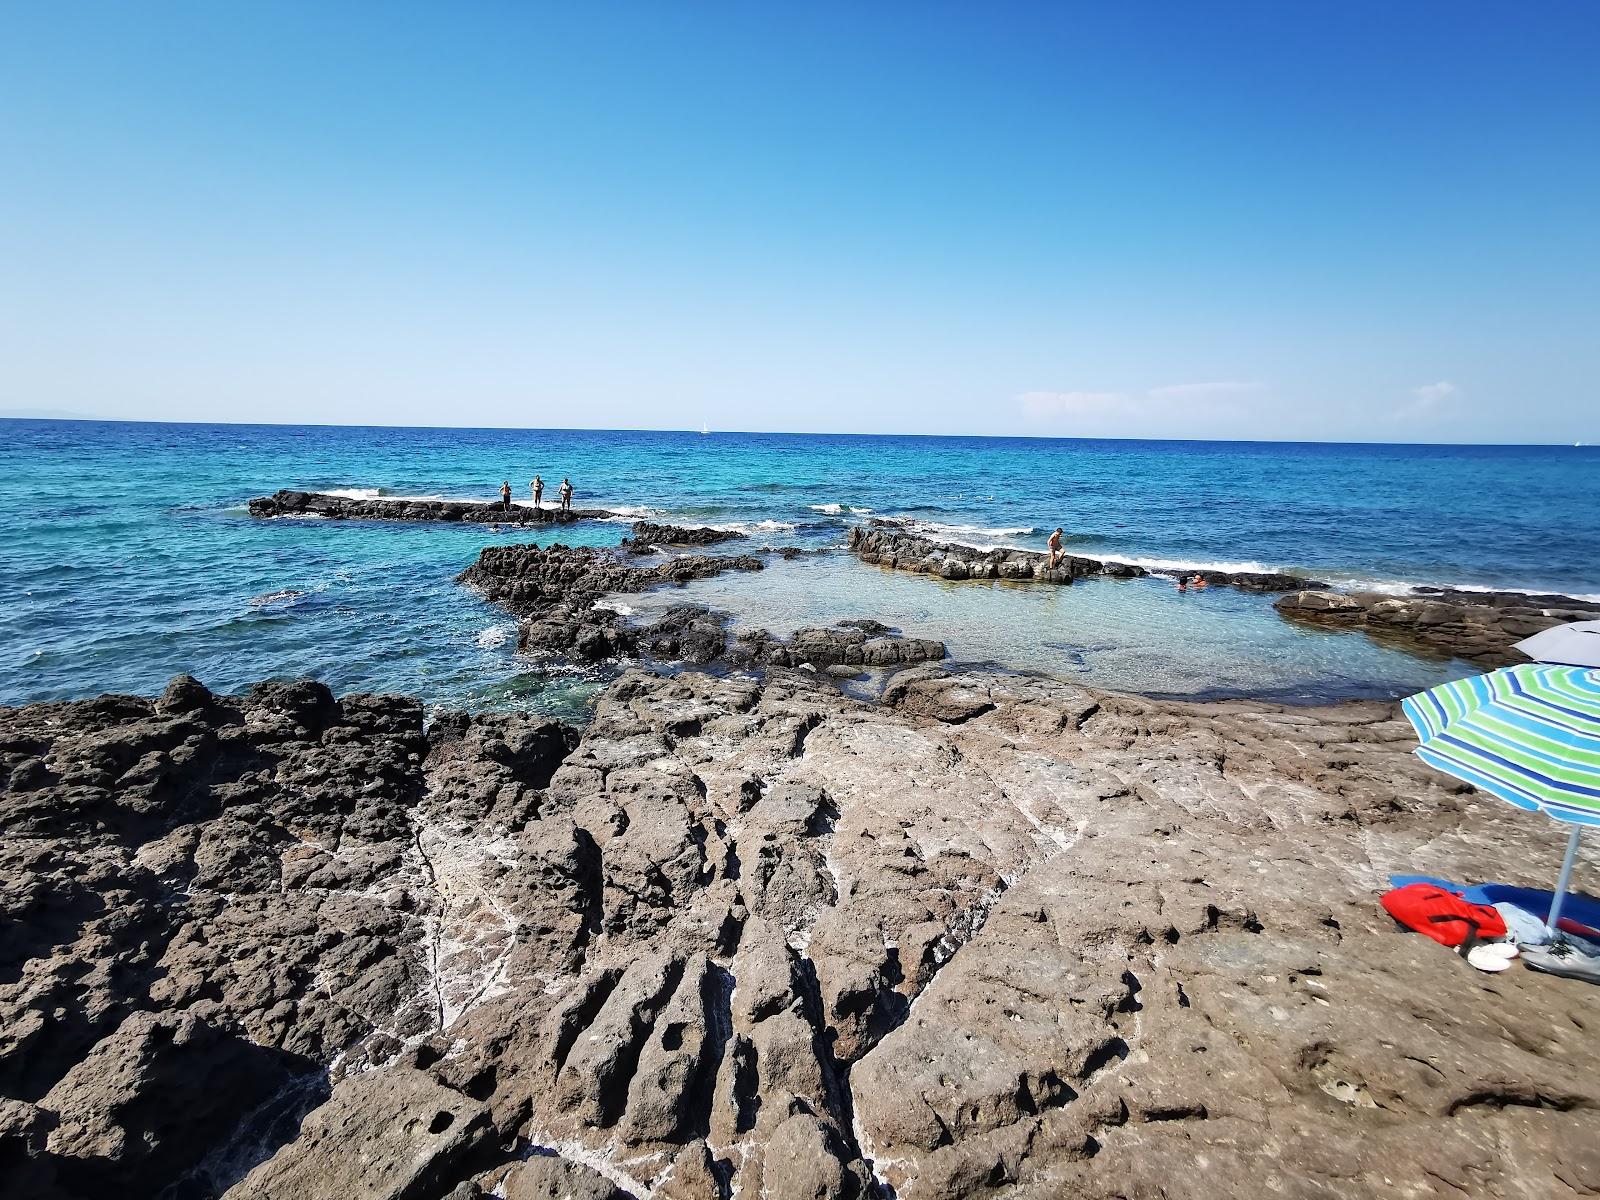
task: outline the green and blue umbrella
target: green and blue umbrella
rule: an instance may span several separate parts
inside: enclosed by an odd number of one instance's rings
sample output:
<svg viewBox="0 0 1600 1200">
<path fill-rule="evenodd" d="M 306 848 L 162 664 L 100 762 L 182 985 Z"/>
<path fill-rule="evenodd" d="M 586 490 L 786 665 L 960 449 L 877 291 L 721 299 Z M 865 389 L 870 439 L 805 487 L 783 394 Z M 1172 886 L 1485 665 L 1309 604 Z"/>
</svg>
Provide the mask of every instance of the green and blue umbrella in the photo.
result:
<svg viewBox="0 0 1600 1200">
<path fill-rule="evenodd" d="M 1600 670 L 1532 662 L 1445 684 L 1406 699 L 1401 706 L 1420 737 L 1416 754 L 1430 765 L 1525 810 L 1540 811 L 1573 827 L 1547 923 L 1555 930 L 1583 827 L 1600 825 Z"/>
</svg>

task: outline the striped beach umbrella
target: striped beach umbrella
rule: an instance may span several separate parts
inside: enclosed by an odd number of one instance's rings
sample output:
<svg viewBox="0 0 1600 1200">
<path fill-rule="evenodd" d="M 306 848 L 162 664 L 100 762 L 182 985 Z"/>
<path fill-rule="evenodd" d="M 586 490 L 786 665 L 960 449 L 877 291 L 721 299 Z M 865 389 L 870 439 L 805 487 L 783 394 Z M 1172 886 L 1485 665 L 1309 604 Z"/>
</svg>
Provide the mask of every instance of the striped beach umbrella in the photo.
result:
<svg viewBox="0 0 1600 1200">
<path fill-rule="evenodd" d="M 1444 684 L 1403 700 L 1403 710 L 1420 737 L 1416 755 L 1432 766 L 1523 809 L 1541 811 L 1573 826 L 1547 923 L 1555 931 L 1584 825 L 1600 825 L 1600 671 L 1568 666 L 1530 663 Z"/>
</svg>

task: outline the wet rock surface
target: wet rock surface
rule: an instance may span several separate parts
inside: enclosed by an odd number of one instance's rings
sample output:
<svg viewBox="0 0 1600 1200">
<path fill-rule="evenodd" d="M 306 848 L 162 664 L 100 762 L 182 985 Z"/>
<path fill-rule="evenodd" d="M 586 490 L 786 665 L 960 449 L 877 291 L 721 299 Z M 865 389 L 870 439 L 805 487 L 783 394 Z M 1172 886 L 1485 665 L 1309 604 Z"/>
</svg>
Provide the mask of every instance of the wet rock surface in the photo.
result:
<svg viewBox="0 0 1600 1200">
<path fill-rule="evenodd" d="M 983 550 L 955 543 L 942 542 L 916 535 L 892 520 L 875 519 L 866 525 L 851 528 L 847 546 L 861 561 L 895 569 L 953 580 L 998 579 L 1068 584 L 1081 577 L 1135 578 L 1151 574 L 1143 566 L 1066 554 L 1055 568 L 1049 567 L 1049 556 L 1042 552 L 1002 548 Z M 1325 586 L 1298 576 L 1264 572 L 1230 572 L 1200 568 L 1182 568 L 1170 573 L 1204 577 L 1210 585 L 1224 585 L 1255 592 L 1279 592 Z"/>
<path fill-rule="evenodd" d="M 1385 593 L 1301 590 L 1279 598 L 1274 605 L 1284 617 L 1320 625 L 1362 628 L 1373 637 L 1413 649 L 1453 655 L 1483 666 L 1501 666 L 1528 660 L 1512 647 L 1516 642 L 1555 625 L 1596 618 L 1600 604 L 1562 596 L 1470 592 L 1441 589 L 1416 589 L 1415 594 L 1398 596 Z"/>
<path fill-rule="evenodd" d="M 1595 1194 L 1600 1182 L 1593 1132 L 1600 1117 L 1600 989 L 1519 969 L 1491 977 L 1386 918 L 1374 899 L 1393 870 L 1546 885 L 1564 839 L 1549 823 L 1453 785 L 1412 758 L 1409 728 L 1389 703 L 1317 709 L 1149 701 L 1057 682 L 915 668 L 898 674 L 878 705 L 856 702 L 807 672 L 772 669 L 765 679 L 628 672 L 606 691 L 585 733 L 524 717 L 444 715 L 426 729 L 415 702 L 278 683 L 229 700 L 181 680 L 158 702 L 118 697 L 0 712 L 0 1158 L 6 1185 L 43 1198 L 136 1194 L 255 1197 L 905 1197 L 1544 1196 Z"/>
<path fill-rule="evenodd" d="M 746 535 L 740 532 L 703 527 L 687 527 L 638 521 L 631 528 L 631 537 L 623 541 L 623 547 L 636 551 L 646 551 L 656 546 L 705 546 L 746 539 Z"/>
<path fill-rule="evenodd" d="M 729 636 L 727 616 L 698 605 L 674 605 L 647 624 L 632 624 L 616 609 L 595 606 L 606 595 L 631 593 L 708 577 L 727 570 L 761 571 L 765 560 L 753 555 L 680 556 L 644 567 L 627 565 L 612 551 L 554 545 L 488 547 L 459 579 L 524 618 L 519 624 L 518 648 L 595 661 L 646 654 L 659 661 L 705 665 L 718 662 L 735 667 L 800 666 L 883 667 L 944 659 L 944 644 L 930 639 L 906 638 L 877 623 L 846 622 L 831 628 L 801 629 L 785 640 L 760 629 Z"/>
<path fill-rule="evenodd" d="M 582 508 L 562 509 L 548 503 L 537 509 L 515 499 L 509 509 L 497 498 L 484 502 L 388 498 L 362 499 L 286 489 L 282 489 L 270 496 L 249 500 L 249 512 L 256 517 L 317 516 L 333 519 L 386 520 L 426 522 L 454 522 L 535 525 L 569 524 L 575 521 L 612 519 L 617 515 L 607 510 Z"/>
<path fill-rule="evenodd" d="M 668 558 L 648 566 L 627 565 L 617 551 L 557 544 L 542 548 L 535 545 L 490 546 L 483 549 L 478 560 L 457 578 L 519 617 L 518 649 L 551 653 L 591 662 L 637 654 L 640 636 L 616 610 L 595 606 L 606 595 L 633 592 L 710 577 L 725 571 L 760 571 L 765 561 L 753 555 L 690 555 Z"/>
</svg>

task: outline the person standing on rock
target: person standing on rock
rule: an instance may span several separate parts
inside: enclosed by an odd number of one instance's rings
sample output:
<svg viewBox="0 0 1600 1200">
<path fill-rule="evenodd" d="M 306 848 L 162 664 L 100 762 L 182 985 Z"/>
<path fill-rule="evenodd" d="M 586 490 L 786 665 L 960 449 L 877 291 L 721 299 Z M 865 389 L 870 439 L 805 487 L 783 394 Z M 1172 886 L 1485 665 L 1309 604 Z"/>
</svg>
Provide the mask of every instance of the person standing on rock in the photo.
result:
<svg viewBox="0 0 1600 1200">
<path fill-rule="evenodd" d="M 511 510 L 511 489 L 509 484 L 509 480 L 504 480 L 500 490 L 503 508 L 508 514 Z"/>
<path fill-rule="evenodd" d="M 542 476 L 536 474 L 534 478 L 530 483 L 530 489 L 533 501 L 536 511 L 541 509 L 543 486 Z"/>
<path fill-rule="evenodd" d="M 570 511 L 573 492 L 573 488 L 568 478 L 564 476 L 560 489 L 560 506 L 562 510 Z"/>
<path fill-rule="evenodd" d="M 1049 557 L 1049 568 L 1053 570 L 1059 566 L 1064 554 L 1062 543 L 1063 527 L 1057 527 L 1048 539 Z"/>
</svg>

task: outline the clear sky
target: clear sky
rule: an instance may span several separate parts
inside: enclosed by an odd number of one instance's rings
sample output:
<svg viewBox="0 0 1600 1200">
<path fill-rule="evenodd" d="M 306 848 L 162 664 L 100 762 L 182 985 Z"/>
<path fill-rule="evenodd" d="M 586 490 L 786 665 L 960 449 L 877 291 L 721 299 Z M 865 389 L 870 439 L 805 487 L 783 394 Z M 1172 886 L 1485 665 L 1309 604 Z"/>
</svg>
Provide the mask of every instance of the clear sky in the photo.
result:
<svg viewBox="0 0 1600 1200">
<path fill-rule="evenodd" d="M 0 408 L 153 419 L 1422 441 L 1600 441 L 1600 4 L 1473 2 L 962 4 L 113 3 L 0 0 Z"/>
</svg>

